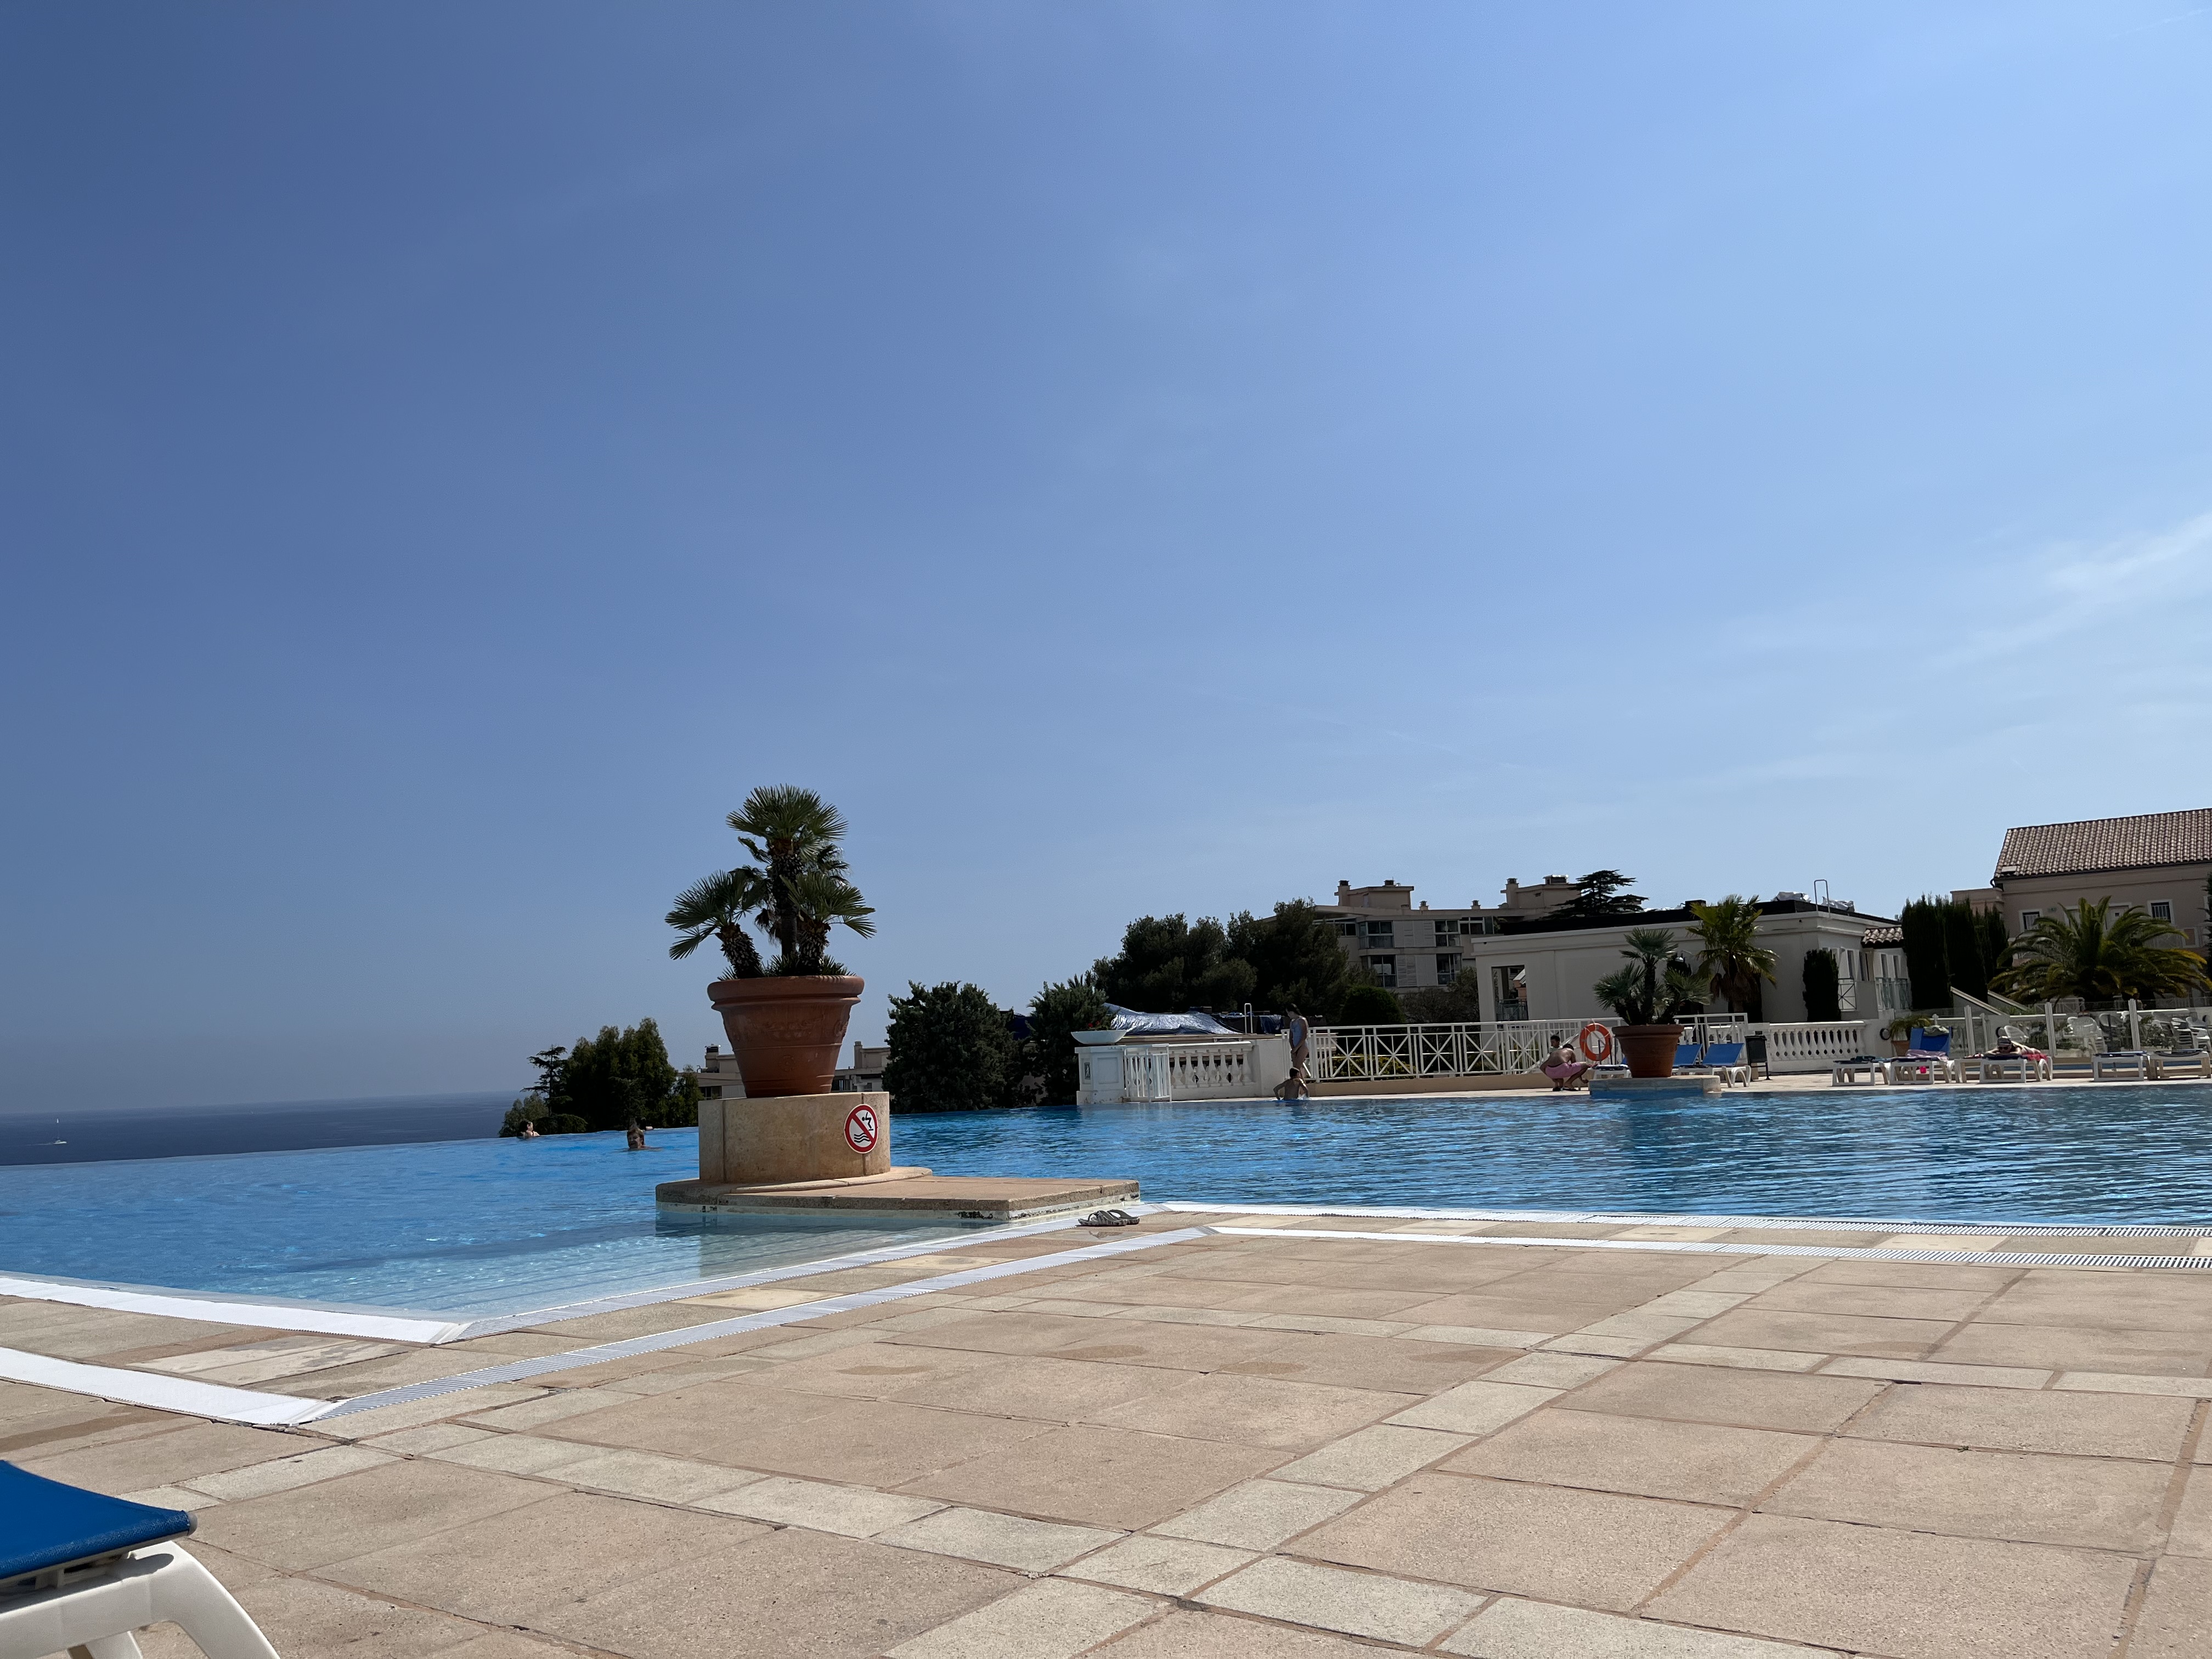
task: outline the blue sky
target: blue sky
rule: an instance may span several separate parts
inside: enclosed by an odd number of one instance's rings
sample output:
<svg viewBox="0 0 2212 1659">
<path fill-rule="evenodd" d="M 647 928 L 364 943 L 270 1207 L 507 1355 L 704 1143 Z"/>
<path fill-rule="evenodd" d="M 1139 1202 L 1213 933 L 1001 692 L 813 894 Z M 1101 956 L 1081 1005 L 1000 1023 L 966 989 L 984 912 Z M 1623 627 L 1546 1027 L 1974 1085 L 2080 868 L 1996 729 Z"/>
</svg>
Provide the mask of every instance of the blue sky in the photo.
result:
<svg viewBox="0 0 2212 1659">
<path fill-rule="evenodd" d="M 660 915 L 678 887 L 736 855 L 721 817 L 758 781 L 807 782 L 842 805 L 880 933 L 843 954 L 871 981 L 857 1036 L 908 980 L 972 979 L 1011 1004 L 1107 951 L 1140 912 L 1222 913 L 1388 876 L 1457 903 L 1546 873 L 1624 866 L 1656 901 L 1830 884 L 1868 908 L 1985 878 L 2007 824 L 2203 805 L 2212 583 L 2212 9 L 2175 3 L 1819 4 L 392 4 L 18 5 L 0 11 L 0 607 L 7 810 L 0 817 L 0 1104 L 127 1098 L 179 1103 L 513 1086 L 531 1048 L 651 1013 L 682 1056 L 717 1036 L 698 965 L 668 963 Z"/>
</svg>

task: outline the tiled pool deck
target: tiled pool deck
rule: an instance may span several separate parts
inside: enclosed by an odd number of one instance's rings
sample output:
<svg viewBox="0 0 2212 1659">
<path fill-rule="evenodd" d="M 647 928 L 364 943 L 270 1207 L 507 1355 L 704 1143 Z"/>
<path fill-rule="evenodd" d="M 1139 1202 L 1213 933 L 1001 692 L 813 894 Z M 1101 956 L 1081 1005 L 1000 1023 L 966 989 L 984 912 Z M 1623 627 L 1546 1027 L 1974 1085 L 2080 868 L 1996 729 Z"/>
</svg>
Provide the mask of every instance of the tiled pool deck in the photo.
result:
<svg viewBox="0 0 2212 1659">
<path fill-rule="evenodd" d="M 1899 1236 L 1881 1230 L 1178 1212 L 1116 1233 L 984 1237 L 949 1252 L 431 1346 L 266 1330 L 48 1302 L 0 1302 L 0 1345 L 18 1352 L 303 1398 L 347 1398 L 581 1348 L 716 1325 L 703 1340 L 324 1419 L 290 1431 L 239 1426 L 21 1383 L 0 1383 L 0 1455 L 51 1476 L 199 1510 L 195 1553 L 234 1589 L 284 1656 L 865 1659 L 1339 1659 L 1407 1650 L 1502 1659 L 1781 1659 L 1820 1652 L 1911 1659 L 2172 1659 L 2212 1651 L 2212 1273 L 2191 1267 L 2035 1266 L 1992 1255 L 2208 1257 L 2199 1236 Z M 1000 1277 L 835 1312 L 817 1304 L 989 1267 Z M 149 1659 L 190 1651 L 177 1632 L 155 1631 Z M 1122 1254 L 1068 1261 L 1066 1253 L 1111 1242 Z M 733 1329 L 756 1310 L 788 1322 Z"/>
</svg>

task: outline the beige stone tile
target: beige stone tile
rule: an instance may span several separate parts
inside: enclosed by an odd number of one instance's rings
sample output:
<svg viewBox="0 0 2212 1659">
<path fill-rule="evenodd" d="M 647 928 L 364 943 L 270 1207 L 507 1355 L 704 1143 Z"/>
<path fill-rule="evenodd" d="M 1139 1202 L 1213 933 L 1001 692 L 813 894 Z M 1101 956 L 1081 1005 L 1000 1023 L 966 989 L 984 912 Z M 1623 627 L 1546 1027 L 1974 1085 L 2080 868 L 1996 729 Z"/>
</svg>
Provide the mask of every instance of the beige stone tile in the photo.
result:
<svg viewBox="0 0 2212 1659">
<path fill-rule="evenodd" d="M 1037 1583 L 890 1650 L 890 1659 L 1068 1659 L 1161 1612 L 1160 1603 L 1119 1591 L 1059 1579 Z"/>
<path fill-rule="evenodd" d="M 384 1600 L 307 1579 L 267 1576 L 232 1591 L 280 1655 L 334 1656 L 336 1659 L 410 1659 L 427 1654 L 453 1655 L 483 1635 L 481 1626 L 423 1608 L 395 1607 Z M 204 1659 L 198 1648 L 174 1625 L 161 1625 L 139 1638 L 147 1659 Z"/>
<path fill-rule="evenodd" d="M 305 1571 L 379 1550 L 442 1528 L 453 1527 L 545 1499 L 546 1487 L 532 1481 L 431 1460 L 405 1460 L 349 1476 L 212 1510 L 201 1524 L 200 1537 L 219 1547 L 290 1571 Z"/>
<path fill-rule="evenodd" d="M 1517 1356 L 1518 1350 L 1465 1344 L 1327 1333 L 1287 1334 L 1279 1346 L 1263 1358 L 1222 1367 L 1222 1374 L 1274 1376 L 1302 1382 L 1426 1396 L 1484 1374 Z"/>
<path fill-rule="evenodd" d="M 1278 1480 L 1373 1492 L 1389 1486 L 1469 1443 L 1469 1437 L 1416 1427 L 1382 1425 L 1363 1430 L 1273 1471 Z"/>
<path fill-rule="evenodd" d="M 1382 1650 L 1364 1642 L 1232 1616 L 1192 1611 L 1179 1611 L 1143 1625 L 1097 1650 L 1099 1659 L 1374 1659 Z"/>
<path fill-rule="evenodd" d="M 2212 1365 L 2212 1338 L 2145 1329 L 2111 1330 L 2083 1326 L 2064 1328 L 1977 1322 L 1966 1327 L 1928 1356 L 1947 1363 L 2040 1369 L 2203 1377 Z"/>
<path fill-rule="evenodd" d="M 2148 1548 L 2156 1537 L 2158 1510 L 2170 1476 L 2166 1467 L 2154 1463 L 1981 1451 L 1844 1439 L 1834 1443 L 1764 1506 L 1771 1512 L 1976 1537 L 2132 1551 Z"/>
<path fill-rule="evenodd" d="M 1524 1419 L 1449 1458 L 1442 1468 L 1454 1473 L 1735 1506 L 1748 1504 L 1821 1444 L 1815 1437 L 1765 1430 L 1603 1414 L 1588 1411 L 1546 1411 Z"/>
<path fill-rule="evenodd" d="M 472 1439 L 427 1454 L 441 1461 L 514 1474 L 538 1474 L 594 1456 L 599 1449 L 588 1444 L 521 1434 L 501 1434 Z"/>
<path fill-rule="evenodd" d="M 407 1455 L 424 1455 L 494 1437 L 489 1431 L 452 1422 L 400 1430 L 360 1443 L 382 1451 Z"/>
<path fill-rule="evenodd" d="M 950 1407 L 964 1411 L 1059 1423 L 1115 1420 L 1115 1410 L 1179 1385 L 1185 1375 L 1158 1368 L 1024 1356 L 988 1356 L 979 1364 L 964 1361 L 939 1375 L 904 1379 L 884 1396 L 905 1404 Z M 882 1352 L 891 1356 L 914 1352 L 884 1346 Z"/>
<path fill-rule="evenodd" d="M 1066 1575 L 1164 1595 L 1182 1596 L 1250 1563 L 1256 1558 L 1253 1552 L 1154 1534 L 1133 1534 L 1062 1570 Z"/>
<path fill-rule="evenodd" d="M 2008 1237 L 1983 1234 L 1905 1233 L 1885 1236 L 1880 1242 L 1879 1248 L 1902 1250 L 1987 1254 L 2014 1247 L 2014 1242 Z M 2040 1242 L 2030 1239 L 2020 1241 L 2016 1247 L 2024 1249 L 2040 1249 Z"/>
<path fill-rule="evenodd" d="M 760 1477 L 750 1473 L 720 1465 L 623 1449 L 597 1452 L 547 1471 L 548 1477 L 568 1485 L 651 1501 L 689 1504 L 714 1495 L 732 1492 Z"/>
<path fill-rule="evenodd" d="M 1982 1388 L 2033 1391 L 2045 1388 L 2052 1378 L 2049 1370 L 1989 1365 L 1972 1365 L 1936 1362 L 1846 1357 L 1831 1360 L 1822 1369 L 1822 1375 L 1929 1383 L 1950 1383 Z"/>
<path fill-rule="evenodd" d="M 856 1319 L 854 1325 L 827 1329 L 811 1328 L 805 1323 L 784 1327 L 781 1340 L 744 1351 L 753 1357 L 775 1362 L 807 1358 L 870 1345 L 877 1340 L 881 1333 L 860 1327 L 864 1322 Z"/>
<path fill-rule="evenodd" d="M 2166 1396 L 2194 1399 L 2212 1398 L 2212 1379 L 2194 1376 L 2103 1373 L 2092 1371 L 2069 1371 L 2060 1374 L 2051 1386 L 2055 1391 Z"/>
<path fill-rule="evenodd" d="M 640 1564 L 721 1552 L 768 1533 L 751 1522 L 593 1495 L 554 1492 L 541 1487 L 542 1501 L 422 1534 L 323 1566 L 319 1576 L 444 1612 L 495 1624 L 536 1625 L 544 1609 L 591 1600 L 635 1579 Z"/>
<path fill-rule="evenodd" d="M 454 1648 L 439 1650 L 442 1659 L 570 1659 L 574 1650 L 551 1643 L 538 1641 L 514 1631 L 500 1631 L 482 1634 Z"/>
<path fill-rule="evenodd" d="M 1504 1329 L 1438 1323 L 1420 1326 L 1400 1334 L 1396 1340 L 1449 1343 L 1476 1347 L 1520 1350 L 1532 1349 L 1549 1340 L 1553 1333 L 1518 1329 Z"/>
<path fill-rule="evenodd" d="M 1505 1597 L 1494 1601 L 1463 1629 L 1441 1643 L 1439 1651 L 1480 1659 L 1819 1659 L 1832 1651 L 1657 1623 L 1648 1620 Z"/>
<path fill-rule="evenodd" d="M 514 1404 L 495 1406 L 485 1410 L 468 1412 L 460 1420 L 468 1425 L 508 1431 L 526 1431 L 567 1419 L 587 1414 L 638 1397 L 611 1388 L 591 1389 L 563 1389 Z"/>
<path fill-rule="evenodd" d="M 1481 1597 L 1436 1584 L 1416 1583 L 1379 1575 L 1356 1572 L 1272 1556 L 1190 1597 L 1199 1604 L 1413 1646 L 1423 1646 L 1465 1620 L 1480 1604 Z"/>
<path fill-rule="evenodd" d="M 975 1560 L 1034 1574 L 1045 1573 L 1118 1540 L 1118 1531 L 1042 1522 L 1011 1515 L 957 1506 L 945 1508 L 887 1529 L 878 1536 L 882 1543 Z"/>
<path fill-rule="evenodd" d="M 1805 1372 L 1815 1370 L 1831 1358 L 1824 1353 L 1731 1347 L 1711 1344 L 1668 1344 L 1642 1357 L 1650 1360 L 1784 1372 Z"/>
<path fill-rule="evenodd" d="M 103 1309 L 76 1310 L 80 1317 L 61 1316 L 2 1339 L 7 1346 L 51 1357 L 86 1361 L 105 1361 L 121 1353 L 144 1348 L 180 1349 L 187 1345 L 234 1343 L 249 1335 L 276 1336 L 278 1333 L 157 1315 L 129 1313 Z"/>
<path fill-rule="evenodd" d="M 1756 1310 L 1922 1319 L 1951 1323 L 1971 1317 L 1988 1298 L 1988 1292 L 1974 1289 L 1940 1289 L 1840 1284 L 1822 1281 L 1803 1277 L 1759 1294 L 1753 1306 Z"/>
<path fill-rule="evenodd" d="M 205 1493 L 185 1487 L 162 1486 L 138 1492 L 112 1494 L 128 1501 L 155 1507 L 197 1511 L 221 1501 Z"/>
<path fill-rule="evenodd" d="M 408 1351 L 395 1344 L 319 1336 L 291 1335 L 135 1362 L 138 1367 L 234 1387 L 251 1387 L 265 1381 L 356 1364 Z"/>
<path fill-rule="evenodd" d="M 194 1478 L 185 1484 L 216 1501 L 236 1501 L 261 1497 L 374 1468 L 394 1461 L 393 1455 L 359 1445 L 334 1444 L 254 1465 Z"/>
<path fill-rule="evenodd" d="M 1385 1337 L 1395 1337 L 1419 1327 L 1412 1322 L 1308 1314 L 1263 1313 L 1249 1322 L 1254 1331 L 1270 1330 L 1328 1333 Z"/>
<path fill-rule="evenodd" d="M 1846 1431 L 1854 1437 L 2002 1450 L 2169 1461 L 2179 1455 L 2195 1407 L 2189 1398 L 2024 1391 L 1931 1384 L 1892 1390 Z"/>
<path fill-rule="evenodd" d="M 1430 1472 L 1411 1479 L 1299 1540 L 1298 1553 L 1376 1571 L 1619 1610 L 1632 1607 L 1730 1522 L 1731 1511 L 1644 1498 L 1486 1480 Z"/>
<path fill-rule="evenodd" d="M 1270 1551 L 1291 1538 L 1342 1512 L 1360 1498 L 1357 1492 L 1268 1480 L 1244 1482 L 1179 1516 L 1158 1523 L 1151 1531 L 1165 1536 L 1209 1542 L 1244 1550 Z"/>
<path fill-rule="evenodd" d="M 1826 1261 L 1801 1277 L 1810 1283 L 1939 1290 L 1979 1290 L 1987 1294 L 2001 1289 L 2021 1277 L 2021 1268 L 2007 1267 L 1922 1263 L 1856 1259 Z"/>
<path fill-rule="evenodd" d="M 1164 1323 L 1185 1323 L 1233 1327 L 1249 1325 L 1263 1316 L 1258 1312 L 1218 1310 L 1195 1306 L 1135 1304 L 1115 1306 L 1110 1316 Z"/>
<path fill-rule="evenodd" d="M 1774 1516 L 1753 1516 L 1644 1610 L 1655 1618 L 1905 1659 L 2100 1659 L 2109 1651 L 2136 1565 L 2124 1556 Z"/>
<path fill-rule="evenodd" d="M 681 1299 L 688 1305 L 729 1310 L 767 1311 L 823 1300 L 836 1293 L 820 1289 L 794 1289 L 773 1284 L 742 1288 Z"/>
<path fill-rule="evenodd" d="M 1753 1428 L 1818 1433 L 1833 1431 L 1883 1391 L 1881 1382 L 1675 1364 L 1638 1363 L 1616 1369 L 1559 1402 L 1561 1408 Z"/>
<path fill-rule="evenodd" d="M 981 1443 L 997 1448 L 902 1484 L 902 1491 L 981 1506 L 1127 1530 L 1150 1526 L 1244 1480 L 1269 1471 L 1282 1454 L 1236 1444 L 1179 1439 L 1113 1428 L 1082 1426 L 1054 1430 L 1010 1444 L 989 1431 L 1012 1426 L 1000 1419 L 974 1419 L 984 1425 Z"/>
<path fill-rule="evenodd" d="M 171 1418 L 170 1428 L 49 1455 L 35 1449 L 5 1454 L 21 1467 L 48 1479 L 112 1494 L 167 1485 L 317 1449 L 321 1441 L 282 1431 Z"/>
<path fill-rule="evenodd" d="M 1092 1421 L 1158 1433 L 1294 1450 L 1315 1448 L 1411 1405 L 1413 1396 L 1334 1387 L 1261 1376 L 1211 1374 L 1191 1376 L 1119 1405 L 1090 1413 Z"/>
<path fill-rule="evenodd" d="M 2166 1550 L 2171 1554 L 2198 1558 L 2212 1558 L 2212 1466 L 2200 1463 L 2191 1468 L 2181 1502 L 2172 1521 Z"/>
<path fill-rule="evenodd" d="M 532 1621 L 539 1629 L 594 1648 L 645 1659 L 731 1659 L 738 1640 L 748 1659 L 868 1659 L 1023 1586 L 1019 1575 L 971 1562 L 790 1527 L 729 1549 L 681 1554 L 673 1565 L 586 1600 L 541 1611 Z"/>
<path fill-rule="evenodd" d="M 331 1399 L 349 1398 L 448 1378 L 512 1362 L 513 1356 L 471 1353 L 449 1346 L 404 1350 L 380 1359 L 312 1371 L 303 1376 L 270 1378 L 256 1384 L 261 1390 L 306 1398 Z"/>
<path fill-rule="evenodd" d="M 1517 1386 L 1509 1383 L 1480 1380 L 1459 1385 L 1390 1418 L 1392 1425 L 1423 1428 L 1466 1435 L 1490 1434 L 1559 1395 L 1559 1389 Z"/>
<path fill-rule="evenodd" d="M 1635 1338 L 1575 1334 L 1548 1340 L 1544 1346 L 1546 1351 L 1567 1354 L 1604 1357 L 1620 1360 L 1634 1358 L 1644 1355 L 1660 1339 L 1638 1336 Z"/>
<path fill-rule="evenodd" d="M 2169 1556 L 2156 1565 L 2128 1648 L 2129 1659 L 2199 1659 L 2212 1650 L 2212 1562 Z"/>
<path fill-rule="evenodd" d="M 750 1480 L 732 1489 L 690 1500 L 693 1507 L 785 1525 L 798 1525 L 849 1537 L 867 1538 L 941 1509 L 937 1501 L 784 1477 L 768 1477 Z"/>
<path fill-rule="evenodd" d="M 775 1364 L 767 1379 L 775 1389 L 854 1398 L 883 1398 L 932 1380 L 948 1380 L 981 1369 L 1008 1363 L 998 1357 L 949 1350 L 896 1346 L 884 1340 L 853 1346 L 825 1355 Z"/>
<path fill-rule="evenodd" d="M 1951 1322 L 1798 1312 L 1746 1307 L 1718 1316 L 1699 1329 L 1699 1341 L 1707 1345 L 1905 1358 L 1923 1358 L 1951 1332 Z"/>
<path fill-rule="evenodd" d="M 1485 1382 L 1508 1383 L 1559 1390 L 1573 1389 L 1617 1370 L 1620 1362 L 1605 1358 L 1558 1352 L 1526 1354 L 1484 1374 Z"/>
</svg>

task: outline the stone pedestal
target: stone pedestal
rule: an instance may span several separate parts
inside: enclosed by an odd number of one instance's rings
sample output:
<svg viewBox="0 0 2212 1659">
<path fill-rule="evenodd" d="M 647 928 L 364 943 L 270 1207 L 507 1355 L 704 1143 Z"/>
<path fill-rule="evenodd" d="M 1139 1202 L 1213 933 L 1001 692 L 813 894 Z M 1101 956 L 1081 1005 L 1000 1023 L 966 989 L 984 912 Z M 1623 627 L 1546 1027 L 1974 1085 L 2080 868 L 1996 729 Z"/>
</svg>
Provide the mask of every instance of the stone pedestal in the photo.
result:
<svg viewBox="0 0 2212 1659">
<path fill-rule="evenodd" d="M 891 1169 L 889 1094 L 884 1091 L 849 1091 L 793 1096 L 702 1100 L 700 1106 L 699 1172 L 701 1182 L 753 1185 L 852 1178 L 887 1174 Z"/>
</svg>

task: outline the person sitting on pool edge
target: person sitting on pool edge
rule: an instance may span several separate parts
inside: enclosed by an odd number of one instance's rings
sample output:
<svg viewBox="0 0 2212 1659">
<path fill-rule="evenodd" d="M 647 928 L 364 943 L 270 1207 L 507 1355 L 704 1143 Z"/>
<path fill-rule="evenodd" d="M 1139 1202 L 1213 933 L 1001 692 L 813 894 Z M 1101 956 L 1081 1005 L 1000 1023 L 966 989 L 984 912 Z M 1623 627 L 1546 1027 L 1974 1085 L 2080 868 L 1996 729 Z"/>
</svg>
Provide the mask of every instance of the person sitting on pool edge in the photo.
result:
<svg viewBox="0 0 2212 1659">
<path fill-rule="evenodd" d="M 1558 1037 L 1556 1047 L 1540 1070 L 1541 1073 L 1552 1079 L 1553 1091 L 1559 1091 L 1577 1086 L 1591 1068 L 1590 1064 L 1580 1058 L 1565 1036 Z"/>
</svg>

